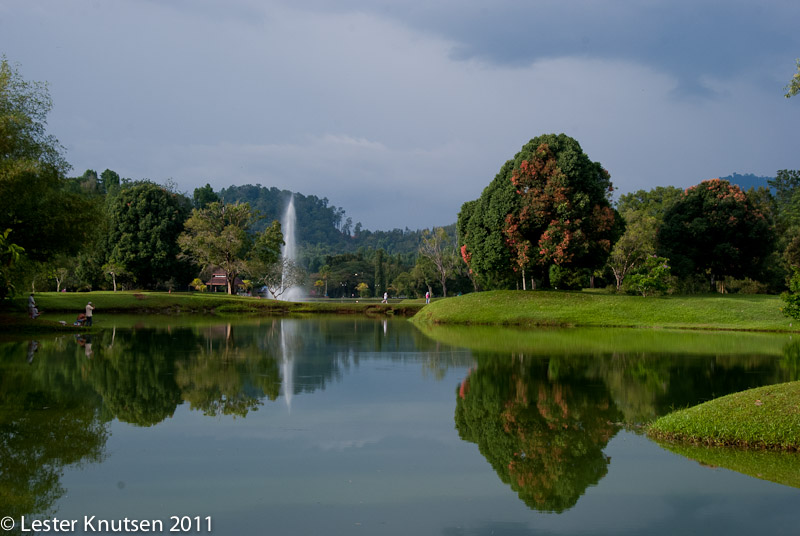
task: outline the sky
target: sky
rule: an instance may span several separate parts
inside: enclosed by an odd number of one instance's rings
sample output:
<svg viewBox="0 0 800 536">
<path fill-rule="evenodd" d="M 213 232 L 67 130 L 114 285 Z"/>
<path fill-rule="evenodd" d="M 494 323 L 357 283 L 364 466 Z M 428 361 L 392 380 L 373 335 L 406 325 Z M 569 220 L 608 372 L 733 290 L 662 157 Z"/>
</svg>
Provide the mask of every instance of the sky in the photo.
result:
<svg viewBox="0 0 800 536">
<path fill-rule="evenodd" d="M 53 103 L 47 130 L 61 141 L 76 177 L 88 169 L 112 169 L 125 178 L 171 184 L 189 195 L 208 182 L 216 191 L 232 185 L 257 184 L 326 198 L 368 229 L 423 228 L 454 223 L 462 203 L 477 198 L 499 170 L 528 140 L 546 133 L 564 133 L 576 139 L 590 159 L 604 164 L 619 194 L 668 185 L 687 187 L 706 179 L 739 173 L 772 176 L 780 169 L 800 169 L 800 97 L 783 98 L 800 53 L 800 3 L 795 0 L 335 0 L 0 0 L 0 53 L 17 66 L 25 80 L 47 82 Z"/>
</svg>

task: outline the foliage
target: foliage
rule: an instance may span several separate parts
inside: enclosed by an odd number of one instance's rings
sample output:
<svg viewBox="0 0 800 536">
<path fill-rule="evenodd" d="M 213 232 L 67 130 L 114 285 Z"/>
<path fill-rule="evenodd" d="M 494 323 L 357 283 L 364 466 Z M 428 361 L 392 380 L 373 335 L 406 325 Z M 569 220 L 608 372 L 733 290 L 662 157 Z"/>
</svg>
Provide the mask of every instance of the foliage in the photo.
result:
<svg viewBox="0 0 800 536">
<path fill-rule="evenodd" d="M 703 182 L 686 190 L 679 200 L 668 209 L 658 236 L 658 255 L 670 259 L 673 270 L 680 277 L 686 277 L 694 273 L 710 275 L 712 284 L 714 280 L 725 276 L 742 277 L 758 277 L 764 262 L 772 249 L 774 236 L 770 223 L 763 213 L 757 209 L 740 188 L 720 179 L 711 179 Z"/>
<path fill-rule="evenodd" d="M 797 72 L 793 76 L 789 84 L 784 88 L 788 92 L 784 95 L 787 99 L 800 93 L 800 59 L 797 59 L 796 62 L 797 68 Z"/>
<path fill-rule="evenodd" d="M 219 196 L 214 191 L 208 182 L 204 187 L 196 188 L 193 195 L 193 202 L 194 208 L 202 209 L 212 202 L 219 202 L 220 200 Z"/>
<path fill-rule="evenodd" d="M 444 228 L 438 227 L 431 231 L 427 230 L 423 231 L 423 236 L 419 251 L 420 255 L 428 259 L 436 268 L 442 288 L 442 296 L 447 298 L 447 280 L 454 268 L 457 261 L 455 243 L 450 237 Z"/>
<path fill-rule="evenodd" d="M 46 84 L 25 81 L 16 69 L 4 57 L 0 63 L 0 228 L 13 230 L 14 243 L 25 249 L 26 256 L 36 261 L 46 261 L 59 253 L 75 254 L 86 241 L 89 233 L 98 220 L 97 206 L 83 194 L 67 192 L 65 176 L 69 166 L 63 156 L 63 148 L 54 137 L 46 133 L 46 117 L 52 107 Z"/>
<path fill-rule="evenodd" d="M 113 202 L 110 213 L 110 229 L 109 240 L 113 246 L 110 257 L 111 261 L 119 268 L 130 273 L 138 284 L 145 288 L 153 288 L 160 283 L 169 279 L 174 274 L 184 271 L 178 258 L 180 251 L 177 241 L 178 236 L 183 232 L 185 222 L 189 213 L 189 203 L 185 197 L 171 192 L 159 185 L 146 181 L 134 183 L 123 189 Z"/>
<path fill-rule="evenodd" d="M 503 482 L 509 485 L 529 507 L 542 511 L 562 512 L 572 507 L 589 486 L 594 485 L 606 474 L 609 460 L 601 451 L 618 430 L 612 423 L 619 421 L 619 413 L 608 391 L 589 387 L 580 374 L 563 374 L 553 378 L 551 362 L 544 360 L 531 363 L 524 359 L 498 360 L 479 358 L 478 368 L 465 379 L 456 391 L 456 427 L 462 439 L 476 443 Z"/>
<path fill-rule="evenodd" d="M 548 275 L 550 284 L 553 288 L 560 290 L 578 290 L 588 287 L 591 273 L 585 268 L 578 268 L 564 267 L 554 264 L 550 266 Z"/>
<path fill-rule="evenodd" d="M 668 264 L 668 259 L 652 255 L 647 257 L 634 273 L 630 275 L 628 286 L 644 297 L 649 294 L 665 292 L 669 287 L 669 281 L 671 277 L 671 273 Z"/>
<path fill-rule="evenodd" d="M 618 216 L 610 206 L 609 197 L 612 187 L 609 175 L 599 163 L 590 161 L 576 140 L 561 134 L 538 136 L 525 145 L 513 160 L 506 163 L 478 200 L 463 204 L 458 223 L 459 240 L 465 247 L 461 256 L 467 258 L 481 285 L 486 288 L 510 287 L 514 270 L 521 273 L 526 269 L 535 269 L 544 275 L 551 264 L 593 269 L 601 267 L 622 230 Z"/>
<path fill-rule="evenodd" d="M 369 286 L 366 282 L 361 282 L 356 286 L 356 290 L 358 291 L 360 297 L 363 298 L 367 297 L 369 294 Z"/>
<path fill-rule="evenodd" d="M 789 283 L 789 291 L 783 293 L 781 297 L 785 305 L 780 310 L 787 316 L 800 321 L 800 269 L 794 268 L 792 276 Z"/>
<path fill-rule="evenodd" d="M 193 209 L 192 214 L 185 224 L 185 230 L 178 238 L 179 246 L 197 262 L 204 267 L 217 267 L 225 272 L 228 285 L 227 294 L 234 294 L 236 276 L 245 269 L 245 260 L 251 250 L 252 238 L 248 232 L 255 218 L 248 204 L 225 204 L 218 202 L 213 202 L 203 209 Z"/>
<path fill-rule="evenodd" d="M 19 260 L 24 250 L 21 246 L 13 243 L 8 239 L 12 229 L 6 229 L 0 236 L 0 300 L 4 299 L 8 296 L 14 297 L 15 287 L 11 280 L 11 271 L 14 266 Z"/>
<path fill-rule="evenodd" d="M 627 275 L 643 263 L 647 257 L 655 253 L 655 241 L 657 234 L 657 222 L 656 218 L 635 210 L 630 210 L 622 213 L 626 224 L 624 233 L 613 247 L 607 263 L 614 276 L 617 290 L 621 289 Z"/>
</svg>

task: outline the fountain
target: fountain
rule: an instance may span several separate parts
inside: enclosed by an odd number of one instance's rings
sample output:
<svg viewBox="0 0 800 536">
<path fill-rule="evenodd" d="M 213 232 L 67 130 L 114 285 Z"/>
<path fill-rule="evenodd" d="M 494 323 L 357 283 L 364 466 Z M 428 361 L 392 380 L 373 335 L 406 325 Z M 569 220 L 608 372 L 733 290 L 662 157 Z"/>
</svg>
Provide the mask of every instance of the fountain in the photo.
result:
<svg viewBox="0 0 800 536">
<path fill-rule="evenodd" d="M 293 266 L 297 263 L 296 217 L 294 202 L 294 194 L 291 194 L 283 220 L 281 223 L 284 241 L 284 245 L 282 249 L 282 255 L 283 259 Z M 300 301 L 303 297 L 304 292 L 302 288 L 297 286 L 293 286 L 285 291 L 280 298 L 283 301 Z M 284 262 L 284 271 L 288 263 Z M 286 276 L 284 272 L 284 282 Z"/>
</svg>

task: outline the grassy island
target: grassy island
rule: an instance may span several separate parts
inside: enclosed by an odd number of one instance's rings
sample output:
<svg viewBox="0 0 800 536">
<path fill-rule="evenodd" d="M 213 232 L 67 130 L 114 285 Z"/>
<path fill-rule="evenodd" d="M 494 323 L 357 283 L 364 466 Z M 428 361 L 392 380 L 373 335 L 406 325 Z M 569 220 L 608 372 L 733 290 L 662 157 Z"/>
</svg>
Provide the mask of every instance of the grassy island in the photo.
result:
<svg viewBox="0 0 800 536">
<path fill-rule="evenodd" d="M 677 411 L 662 417 L 648 427 L 648 435 L 656 439 L 719 446 L 733 446 L 764 449 L 800 450 L 800 382 L 796 381 L 752 389 L 729 395 L 683 410 Z"/>
<path fill-rule="evenodd" d="M 774 331 L 798 331 L 797 322 L 784 316 L 780 311 L 782 303 L 778 296 L 764 295 L 703 295 L 647 297 L 586 291 L 491 291 L 476 293 L 435 301 L 423 308 L 413 319 L 417 323 L 499 325 L 567 327 L 618 327 L 729 330 Z"/>
</svg>

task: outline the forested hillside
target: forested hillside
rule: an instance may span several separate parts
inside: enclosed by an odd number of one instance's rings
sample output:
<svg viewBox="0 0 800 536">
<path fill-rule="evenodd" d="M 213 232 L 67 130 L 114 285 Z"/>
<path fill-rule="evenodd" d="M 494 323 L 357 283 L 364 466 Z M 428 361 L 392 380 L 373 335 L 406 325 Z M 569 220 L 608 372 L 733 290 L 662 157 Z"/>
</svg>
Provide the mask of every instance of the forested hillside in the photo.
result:
<svg viewBox="0 0 800 536">
<path fill-rule="evenodd" d="M 360 250 L 375 250 L 382 249 L 389 255 L 400 254 L 413 257 L 417 254 L 422 237 L 422 231 L 417 229 L 365 230 L 360 222 L 354 224 L 351 218 L 346 216 L 345 209 L 329 204 L 329 199 L 295 192 L 294 200 L 297 217 L 297 238 L 304 264 L 313 270 L 323 263 L 326 255 L 356 252 Z M 217 194 L 225 203 L 246 202 L 265 217 L 256 225 L 256 230 L 261 230 L 273 220 L 282 220 L 292 191 L 258 185 L 231 186 L 223 189 Z M 454 224 L 446 228 L 452 236 L 455 231 Z"/>
</svg>

